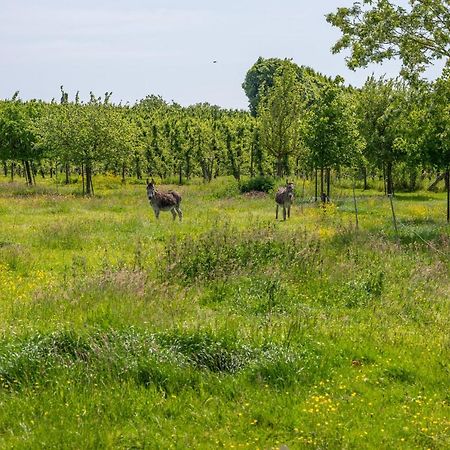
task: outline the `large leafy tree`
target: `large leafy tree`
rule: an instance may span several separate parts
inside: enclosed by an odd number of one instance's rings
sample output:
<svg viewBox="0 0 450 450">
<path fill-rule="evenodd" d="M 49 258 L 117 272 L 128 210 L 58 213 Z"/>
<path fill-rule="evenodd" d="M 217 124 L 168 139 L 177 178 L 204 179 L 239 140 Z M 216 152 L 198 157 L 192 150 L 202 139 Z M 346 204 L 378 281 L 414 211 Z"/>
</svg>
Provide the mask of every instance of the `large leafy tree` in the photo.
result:
<svg viewBox="0 0 450 450">
<path fill-rule="evenodd" d="M 260 56 L 255 63 L 248 71 L 242 86 L 249 100 L 249 105 L 250 111 L 253 116 L 257 116 L 258 107 L 260 100 L 266 95 L 268 91 L 274 84 L 274 78 L 277 71 L 282 67 L 288 64 L 297 70 L 298 66 L 288 60 L 284 60 L 277 58 L 272 58 L 266 59 Z"/>
<path fill-rule="evenodd" d="M 406 147 L 400 139 L 402 135 L 400 123 L 403 116 L 405 104 L 405 98 L 404 85 L 394 80 L 377 79 L 370 77 L 360 91 L 358 97 L 358 114 L 360 118 L 359 125 L 360 131 L 366 142 L 364 154 L 368 162 L 385 172 L 387 194 L 392 194 L 394 190 L 393 173 L 394 165 L 406 156 Z"/>
<path fill-rule="evenodd" d="M 399 58 L 403 63 L 402 71 L 404 75 L 418 74 L 437 60 L 443 59 L 448 66 L 450 55 L 450 0 L 409 0 L 409 7 L 405 8 L 387 0 L 365 0 L 354 3 L 352 7 L 340 7 L 336 12 L 327 15 L 327 21 L 342 30 L 342 36 L 332 48 L 334 54 L 345 49 L 350 49 L 350 54 L 346 59 L 347 65 L 352 69 L 364 67 L 373 62 L 378 63 L 386 59 Z"/>
<path fill-rule="evenodd" d="M 3 102 L 0 117 L 0 159 L 4 161 L 10 160 L 12 162 L 11 173 L 12 178 L 14 174 L 14 164 L 18 162 L 22 163 L 25 170 L 25 176 L 28 184 L 33 184 L 33 177 L 31 165 L 34 162 L 38 162 L 44 155 L 44 149 L 35 147 L 36 137 L 32 125 L 41 115 L 45 107 L 44 103 L 39 101 L 33 100 L 26 102 L 21 101 L 16 94 L 13 99 Z"/>
<path fill-rule="evenodd" d="M 249 100 L 249 107 L 252 116 L 256 116 L 258 112 L 258 107 L 261 99 L 265 97 L 274 85 L 275 81 L 275 77 L 279 71 L 283 68 L 289 67 L 294 71 L 302 89 L 302 95 L 304 98 L 310 96 L 311 80 L 314 84 L 321 85 L 330 82 L 330 78 L 323 75 L 306 66 L 299 66 L 289 59 L 269 58 L 267 59 L 260 57 L 248 71 L 242 86 Z"/>
<path fill-rule="evenodd" d="M 276 175 L 280 177 L 289 172 L 289 157 L 297 153 L 302 146 L 301 144 L 303 119 L 305 114 L 305 104 L 301 94 L 301 87 L 298 81 L 295 69 L 286 61 L 277 71 L 274 80 L 274 85 L 261 100 L 258 107 L 258 115 L 260 131 L 260 137 L 261 143 L 266 152 L 275 158 L 276 162 Z"/>
<path fill-rule="evenodd" d="M 39 146 L 50 150 L 54 157 L 66 162 L 72 162 L 82 167 L 82 172 L 85 176 L 84 190 L 87 195 L 93 195 L 93 174 L 95 165 L 101 163 L 109 163 L 123 165 L 136 146 L 138 133 L 136 124 L 127 117 L 122 109 L 109 104 L 106 97 L 103 102 L 91 96 L 91 101 L 87 104 L 64 103 L 60 105 L 54 105 L 42 119 L 35 126 Z"/>
<path fill-rule="evenodd" d="M 326 174 L 327 198 L 330 194 L 330 169 L 342 166 L 351 166 L 359 161 L 364 143 L 358 130 L 358 121 L 354 104 L 351 97 L 351 93 L 345 91 L 339 83 L 329 83 L 323 87 L 309 107 L 309 111 L 305 139 L 309 152 L 308 158 L 311 166 L 321 171 L 321 194 L 324 194 L 324 182 L 323 175 Z"/>
<path fill-rule="evenodd" d="M 430 109 L 430 119 L 428 123 L 427 136 L 427 143 L 425 155 L 427 161 L 437 169 L 445 171 L 445 176 L 447 192 L 447 221 L 450 222 L 450 71 L 446 71 L 443 77 L 436 82 L 434 87 L 434 91 L 431 98 Z"/>
</svg>

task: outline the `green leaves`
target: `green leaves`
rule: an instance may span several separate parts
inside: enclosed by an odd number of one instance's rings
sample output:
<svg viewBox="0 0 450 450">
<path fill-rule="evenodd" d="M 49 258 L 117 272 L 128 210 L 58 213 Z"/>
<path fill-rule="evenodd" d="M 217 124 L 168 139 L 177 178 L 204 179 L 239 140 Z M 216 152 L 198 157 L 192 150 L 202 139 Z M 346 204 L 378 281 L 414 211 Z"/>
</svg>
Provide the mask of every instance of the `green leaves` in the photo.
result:
<svg viewBox="0 0 450 450">
<path fill-rule="evenodd" d="M 340 8 L 334 13 L 327 14 L 327 21 L 341 30 L 342 36 L 332 48 L 333 54 L 349 48 L 351 54 L 345 59 L 349 68 L 366 67 L 370 62 L 379 63 L 387 59 L 398 58 L 403 62 L 402 75 L 415 78 L 436 60 L 444 59 L 448 62 L 450 55 L 450 2 L 446 0 L 409 0 L 410 7 L 406 9 L 396 5 L 392 2 L 387 0 L 374 0 L 361 3 L 357 2 L 350 8 Z"/>
<path fill-rule="evenodd" d="M 281 177 L 284 173 L 288 172 L 286 160 L 289 156 L 298 152 L 301 147 L 302 124 L 306 109 L 306 104 L 303 99 L 301 93 L 301 86 L 297 78 L 297 73 L 287 62 L 277 70 L 274 79 L 274 86 L 260 102 L 258 108 L 258 113 L 261 142 L 263 146 L 269 154 L 276 158 L 277 164 L 277 176 Z"/>
</svg>

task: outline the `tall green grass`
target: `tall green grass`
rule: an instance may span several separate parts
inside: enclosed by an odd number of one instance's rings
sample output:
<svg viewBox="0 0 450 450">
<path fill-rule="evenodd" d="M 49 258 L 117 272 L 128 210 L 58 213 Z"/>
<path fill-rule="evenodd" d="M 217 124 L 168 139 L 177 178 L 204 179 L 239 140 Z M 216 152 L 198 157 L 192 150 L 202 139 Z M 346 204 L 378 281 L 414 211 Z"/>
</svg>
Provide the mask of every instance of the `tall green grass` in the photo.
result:
<svg viewBox="0 0 450 450">
<path fill-rule="evenodd" d="M 147 203 L 144 184 L 123 184 L 109 176 L 96 181 L 96 199 L 78 197 L 76 185 L 45 184 L 35 189 L 16 184 L 0 183 L 0 448 L 281 448 L 443 448 L 449 448 L 449 369 L 450 231 L 444 220 L 443 194 L 400 194 L 395 201 L 400 232 L 393 229 L 389 202 L 376 191 L 358 192 L 360 230 L 355 230 L 352 191 L 337 185 L 334 204 L 324 207 L 309 202 L 313 187 L 307 183 L 304 201 L 297 197 L 290 222 L 275 222 L 272 196 L 245 197 L 231 179 L 218 179 L 207 185 L 195 181 L 178 188 L 183 196 L 184 221 L 175 223 L 167 213 L 157 223 Z"/>
</svg>

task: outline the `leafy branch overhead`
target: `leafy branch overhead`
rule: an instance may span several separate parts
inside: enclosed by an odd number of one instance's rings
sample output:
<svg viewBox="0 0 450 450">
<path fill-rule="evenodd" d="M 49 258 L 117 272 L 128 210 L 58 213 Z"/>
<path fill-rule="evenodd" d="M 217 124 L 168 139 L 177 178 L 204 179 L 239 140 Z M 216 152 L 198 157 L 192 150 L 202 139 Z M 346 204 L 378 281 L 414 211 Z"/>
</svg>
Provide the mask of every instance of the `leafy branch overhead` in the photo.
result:
<svg viewBox="0 0 450 450">
<path fill-rule="evenodd" d="M 444 60 L 446 65 L 449 66 L 450 48 L 450 0 L 409 0 L 409 6 L 405 8 L 387 0 L 364 0 L 360 2 L 355 2 L 351 8 L 341 7 L 335 13 L 331 13 L 326 16 L 328 22 L 341 30 L 342 36 L 332 48 L 334 54 L 346 49 L 350 50 L 350 55 L 346 58 L 347 66 L 353 70 L 359 67 L 365 67 L 370 63 L 377 63 L 398 57 L 402 62 L 402 73 L 405 77 L 416 76 L 438 60 Z"/>
</svg>

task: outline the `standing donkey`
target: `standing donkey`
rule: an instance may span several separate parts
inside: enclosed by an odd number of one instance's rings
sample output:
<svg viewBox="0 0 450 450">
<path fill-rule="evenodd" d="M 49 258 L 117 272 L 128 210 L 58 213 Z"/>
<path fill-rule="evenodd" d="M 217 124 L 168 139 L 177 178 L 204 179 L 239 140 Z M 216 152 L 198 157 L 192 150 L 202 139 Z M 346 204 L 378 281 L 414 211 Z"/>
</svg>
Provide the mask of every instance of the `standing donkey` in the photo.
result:
<svg viewBox="0 0 450 450">
<path fill-rule="evenodd" d="M 286 209 L 287 211 L 287 217 L 290 218 L 290 211 L 291 205 L 294 200 L 294 183 L 286 180 L 286 187 L 280 187 L 277 192 L 275 197 L 276 205 L 276 219 L 278 219 L 279 206 L 283 206 L 283 220 L 286 220 Z"/>
<path fill-rule="evenodd" d="M 158 192 L 155 187 L 155 183 L 153 179 L 149 182 L 147 178 L 147 195 L 150 203 L 154 211 L 156 218 L 159 219 L 159 215 L 160 211 L 171 211 L 173 216 L 173 220 L 175 220 L 178 213 L 179 220 L 182 221 L 182 212 L 180 208 L 181 198 L 180 194 L 176 192 L 171 190 L 167 192 Z"/>
</svg>

